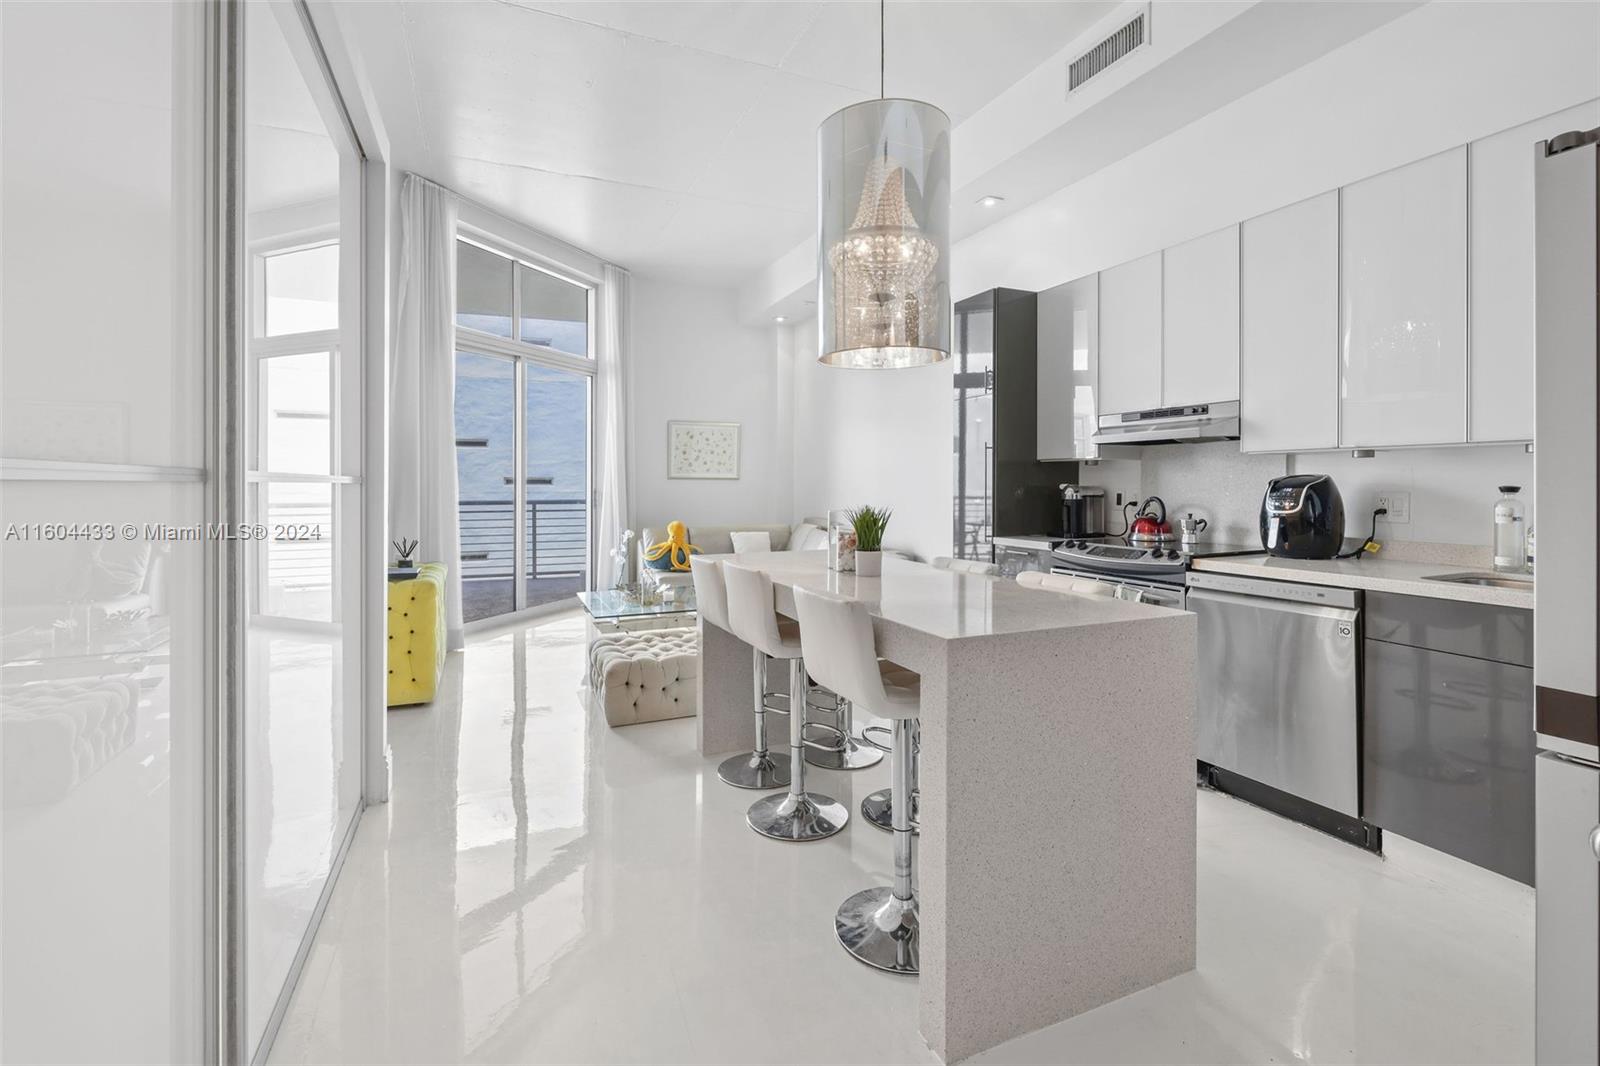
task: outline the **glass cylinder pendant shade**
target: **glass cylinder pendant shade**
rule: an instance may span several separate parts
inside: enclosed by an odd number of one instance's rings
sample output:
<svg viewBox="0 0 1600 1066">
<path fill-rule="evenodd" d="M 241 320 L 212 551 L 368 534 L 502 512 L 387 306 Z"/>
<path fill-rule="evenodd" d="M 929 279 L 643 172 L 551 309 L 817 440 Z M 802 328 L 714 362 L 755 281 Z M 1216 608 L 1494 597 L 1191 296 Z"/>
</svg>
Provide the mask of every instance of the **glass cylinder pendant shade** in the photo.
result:
<svg viewBox="0 0 1600 1066">
<path fill-rule="evenodd" d="M 831 115 L 819 128 L 819 362 L 832 366 L 872 369 L 922 366 L 949 358 L 952 310 L 949 289 L 950 206 L 950 122 L 944 111 L 921 101 L 882 98 L 853 105 Z"/>
</svg>

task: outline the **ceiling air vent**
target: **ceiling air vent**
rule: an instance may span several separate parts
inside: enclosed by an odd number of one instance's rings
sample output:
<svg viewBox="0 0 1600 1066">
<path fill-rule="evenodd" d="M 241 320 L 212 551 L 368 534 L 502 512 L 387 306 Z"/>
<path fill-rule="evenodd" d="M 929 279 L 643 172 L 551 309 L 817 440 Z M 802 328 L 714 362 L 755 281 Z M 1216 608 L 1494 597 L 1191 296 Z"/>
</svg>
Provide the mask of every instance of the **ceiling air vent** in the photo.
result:
<svg viewBox="0 0 1600 1066">
<path fill-rule="evenodd" d="M 1068 64 L 1068 94 L 1073 92 L 1126 56 L 1149 43 L 1149 7 L 1147 6 L 1133 18 Z"/>
</svg>

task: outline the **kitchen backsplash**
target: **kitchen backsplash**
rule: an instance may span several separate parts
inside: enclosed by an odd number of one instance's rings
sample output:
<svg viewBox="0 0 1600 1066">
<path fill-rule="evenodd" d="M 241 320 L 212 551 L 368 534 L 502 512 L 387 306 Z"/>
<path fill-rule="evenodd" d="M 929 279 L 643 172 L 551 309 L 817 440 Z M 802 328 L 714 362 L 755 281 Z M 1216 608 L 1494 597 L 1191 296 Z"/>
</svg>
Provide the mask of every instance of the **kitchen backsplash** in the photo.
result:
<svg viewBox="0 0 1600 1066">
<path fill-rule="evenodd" d="M 1254 455 L 1240 454 L 1237 442 L 1223 442 L 1146 447 L 1141 463 L 1141 494 L 1160 496 L 1165 502 L 1175 529 L 1179 517 L 1191 512 L 1209 522 L 1202 538 L 1212 543 L 1259 544 L 1259 509 L 1267 481 L 1285 474 L 1285 457 L 1280 454 Z"/>
<path fill-rule="evenodd" d="M 1520 484 L 1530 523 L 1536 525 L 1534 490 L 1535 457 L 1518 444 L 1381 451 L 1371 458 L 1355 459 L 1346 451 L 1291 454 L 1242 454 L 1236 441 L 1211 443 L 1151 446 L 1139 450 L 1137 460 L 1119 459 L 1081 467 L 1081 481 L 1107 488 L 1107 518 L 1114 532 L 1122 527 L 1114 502 L 1116 491 L 1133 498 L 1161 495 L 1173 520 L 1191 512 L 1211 523 L 1203 537 L 1213 543 L 1259 543 L 1258 510 L 1267 480 L 1288 473 L 1327 473 L 1335 480 L 1346 505 L 1346 536 L 1356 539 L 1366 536 L 1379 493 L 1398 492 L 1410 494 L 1410 522 L 1379 522 L 1378 537 L 1395 556 L 1466 563 L 1477 556 L 1471 550 L 1452 551 L 1449 546 L 1487 546 L 1492 538 L 1491 510 L 1499 485 Z"/>
</svg>

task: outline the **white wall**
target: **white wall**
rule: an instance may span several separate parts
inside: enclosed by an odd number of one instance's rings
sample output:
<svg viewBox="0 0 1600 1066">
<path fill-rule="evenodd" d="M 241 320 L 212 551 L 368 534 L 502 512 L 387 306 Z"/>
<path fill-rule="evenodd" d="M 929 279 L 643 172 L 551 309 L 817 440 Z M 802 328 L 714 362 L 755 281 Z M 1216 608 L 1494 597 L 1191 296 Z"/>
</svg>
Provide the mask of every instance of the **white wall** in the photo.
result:
<svg viewBox="0 0 1600 1066">
<path fill-rule="evenodd" d="M 794 445 L 787 419 L 791 409 L 786 393 L 781 396 L 777 327 L 746 327 L 737 320 L 735 289 L 681 284 L 656 278 L 634 278 L 628 399 L 633 447 L 630 463 L 632 529 L 680 518 L 689 525 L 786 522 L 794 520 L 790 455 Z M 667 423 L 676 420 L 735 422 L 742 424 L 740 477 L 736 480 L 674 480 L 667 478 Z"/>
<path fill-rule="evenodd" d="M 830 509 L 870 504 L 894 510 L 885 541 L 887 547 L 907 549 L 925 558 L 950 554 L 953 483 L 952 377 L 949 363 L 922 368 L 888 371 L 856 371 L 822 366 L 818 362 L 815 316 L 794 326 L 794 498 L 797 514 L 816 515 Z"/>
</svg>

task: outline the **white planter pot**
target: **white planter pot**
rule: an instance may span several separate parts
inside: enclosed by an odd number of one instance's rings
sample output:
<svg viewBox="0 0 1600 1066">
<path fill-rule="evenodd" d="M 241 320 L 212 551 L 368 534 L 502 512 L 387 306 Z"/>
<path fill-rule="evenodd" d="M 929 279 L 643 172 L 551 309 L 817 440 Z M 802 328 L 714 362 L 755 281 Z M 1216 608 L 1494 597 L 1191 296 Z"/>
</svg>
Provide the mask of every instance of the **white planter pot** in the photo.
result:
<svg viewBox="0 0 1600 1066">
<path fill-rule="evenodd" d="M 855 556 L 856 573 L 862 577 L 881 577 L 883 555 L 882 551 L 868 551 L 856 550 Z"/>
</svg>

